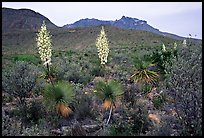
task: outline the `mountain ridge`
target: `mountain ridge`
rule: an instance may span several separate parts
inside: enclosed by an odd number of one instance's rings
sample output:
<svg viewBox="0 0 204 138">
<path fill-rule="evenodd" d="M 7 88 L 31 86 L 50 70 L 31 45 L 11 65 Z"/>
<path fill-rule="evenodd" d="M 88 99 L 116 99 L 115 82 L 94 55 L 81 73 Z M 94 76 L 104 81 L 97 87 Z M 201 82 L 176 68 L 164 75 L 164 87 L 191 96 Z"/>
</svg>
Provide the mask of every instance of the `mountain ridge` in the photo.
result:
<svg viewBox="0 0 204 138">
<path fill-rule="evenodd" d="M 178 36 L 178 35 L 166 32 L 163 32 L 159 31 L 159 29 L 153 27 L 148 24 L 147 25 L 147 21 L 125 16 L 122 16 L 122 18 L 118 20 L 113 21 L 111 20 L 101 20 L 93 18 L 89 19 L 90 18 L 81 19 L 71 24 L 67 24 L 62 27 L 67 28 L 71 28 L 84 27 L 93 26 L 106 25 L 110 25 L 121 28 L 126 29 L 130 29 L 141 30 L 150 32 L 165 36 L 180 40 L 184 39 L 186 37 Z"/>
<path fill-rule="evenodd" d="M 40 29 L 40 28 L 42 24 L 43 20 L 45 20 L 48 30 L 49 29 L 57 28 L 59 26 L 57 26 L 53 23 L 46 17 L 39 13 L 29 9 L 15 9 L 2 7 L 2 32 L 4 33 L 12 31 L 25 30 L 36 30 Z"/>
</svg>

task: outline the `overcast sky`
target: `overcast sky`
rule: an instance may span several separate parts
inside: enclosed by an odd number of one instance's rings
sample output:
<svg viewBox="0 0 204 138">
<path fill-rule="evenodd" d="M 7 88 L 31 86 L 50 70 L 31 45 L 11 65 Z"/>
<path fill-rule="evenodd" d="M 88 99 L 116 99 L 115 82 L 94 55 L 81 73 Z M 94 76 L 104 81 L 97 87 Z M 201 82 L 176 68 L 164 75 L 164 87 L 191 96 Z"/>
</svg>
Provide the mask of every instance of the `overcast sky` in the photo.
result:
<svg viewBox="0 0 204 138">
<path fill-rule="evenodd" d="M 70 24 L 75 22 L 81 19 L 88 18 L 94 18 L 102 20 L 113 20 L 120 19 L 123 15 L 128 17 L 137 18 L 141 20 L 146 20 L 148 24 L 155 28 L 156 28 L 163 32 L 167 32 L 175 34 L 186 37 L 190 34 L 194 37 L 201 39 L 202 37 L 202 2 L 2 2 L 2 7 L 12 8 L 16 9 L 25 8 L 33 10 L 41 14 L 50 19 L 51 22 L 58 26 L 62 26 L 66 24 Z"/>
</svg>

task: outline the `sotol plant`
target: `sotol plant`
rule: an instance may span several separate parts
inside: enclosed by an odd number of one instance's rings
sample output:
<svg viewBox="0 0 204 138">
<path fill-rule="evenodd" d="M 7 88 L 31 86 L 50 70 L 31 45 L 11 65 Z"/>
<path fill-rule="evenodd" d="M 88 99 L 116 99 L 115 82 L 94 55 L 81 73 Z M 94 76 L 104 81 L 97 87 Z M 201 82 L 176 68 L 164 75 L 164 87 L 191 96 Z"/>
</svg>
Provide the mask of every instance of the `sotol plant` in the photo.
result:
<svg viewBox="0 0 204 138">
<path fill-rule="evenodd" d="M 135 57 L 134 59 L 134 63 L 136 70 L 135 68 L 134 74 L 129 78 L 132 80 L 137 83 L 139 82 L 144 83 L 155 83 L 157 80 L 158 76 L 159 76 L 157 72 L 149 70 L 148 68 L 154 64 L 151 64 L 151 59 L 148 58 L 148 56 L 144 56 L 143 58 Z"/>
<path fill-rule="evenodd" d="M 103 106 L 104 109 L 106 110 L 110 109 L 109 117 L 106 124 L 108 124 L 108 123 L 110 119 L 111 114 L 116 101 L 117 101 L 124 92 L 123 91 L 122 85 L 118 82 L 114 80 L 108 80 L 107 82 L 103 81 L 99 81 L 96 85 L 95 88 L 96 92 L 97 90 L 96 95 L 104 101 Z"/>
<path fill-rule="evenodd" d="M 65 81 L 59 81 L 55 84 L 54 88 L 52 84 L 48 84 L 45 88 L 44 90 L 44 94 L 45 100 L 47 105 L 55 105 L 56 109 L 56 111 L 58 114 L 64 116 L 62 117 L 67 117 L 72 111 L 69 106 L 73 101 L 75 96 L 75 94 L 73 90 L 73 86 L 67 82 Z"/>
</svg>

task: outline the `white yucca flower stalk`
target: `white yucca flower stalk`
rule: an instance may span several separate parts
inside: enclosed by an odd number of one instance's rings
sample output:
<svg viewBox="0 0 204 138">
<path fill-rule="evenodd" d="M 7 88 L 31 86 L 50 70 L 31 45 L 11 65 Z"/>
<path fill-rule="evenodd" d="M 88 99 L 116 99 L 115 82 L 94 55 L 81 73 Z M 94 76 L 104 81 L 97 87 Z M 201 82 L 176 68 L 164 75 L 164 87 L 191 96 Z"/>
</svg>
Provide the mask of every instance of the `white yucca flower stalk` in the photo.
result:
<svg viewBox="0 0 204 138">
<path fill-rule="evenodd" d="M 173 49 L 176 50 L 177 46 L 177 43 L 175 41 Z"/>
<path fill-rule="evenodd" d="M 165 52 L 166 52 L 166 48 L 164 44 L 162 46 L 162 51 Z"/>
<path fill-rule="evenodd" d="M 185 38 L 183 41 L 183 46 L 186 47 L 187 43 Z"/>
<path fill-rule="evenodd" d="M 97 38 L 96 41 L 96 46 L 98 50 L 98 55 L 101 61 L 101 64 L 106 64 L 107 62 L 107 60 L 109 52 L 108 40 L 107 40 L 106 36 L 103 25 L 101 31 L 101 32 Z"/>
<path fill-rule="evenodd" d="M 41 60 L 45 63 L 42 65 L 47 65 L 47 64 L 51 65 L 52 48 L 51 45 L 51 35 L 49 33 L 51 32 L 48 32 L 46 26 L 45 22 L 44 20 L 40 30 L 39 29 L 39 33 L 37 33 L 37 38 L 36 38 L 38 50 L 40 51 L 38 51 L 40 55 Z"/>
</svg>

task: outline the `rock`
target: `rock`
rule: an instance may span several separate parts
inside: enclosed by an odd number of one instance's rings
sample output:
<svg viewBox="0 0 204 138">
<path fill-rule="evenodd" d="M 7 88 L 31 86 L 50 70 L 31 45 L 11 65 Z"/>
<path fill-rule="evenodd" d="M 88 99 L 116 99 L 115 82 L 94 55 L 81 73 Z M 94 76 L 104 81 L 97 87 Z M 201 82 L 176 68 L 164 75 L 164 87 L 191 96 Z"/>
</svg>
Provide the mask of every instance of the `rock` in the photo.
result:
<svg viewBox="0 0 204 138">
<path fill-rule="evenodd" d="M 64 126 L 61 128 L 63 132 L 63 135 L 66 136 L 86 136 L 86 132 L 84 128 L 78 123 L 76 124 L 75 124 L 71 126 Z"/>
<path fill-rule="evenodd" d="M 50 133 L 57 135 L 62 135 L 64 133 L 59 129 L 55 129 L 50 131 L 52 132 Z"/>
<path fill-rule="evenodd" d="M 83 128 L 87 131 L 85 132 L 91 133 L 96 131 L 100 129 L 102 127 L 99 125 L 83 125 L 82 128 Z"/>
</svg>

